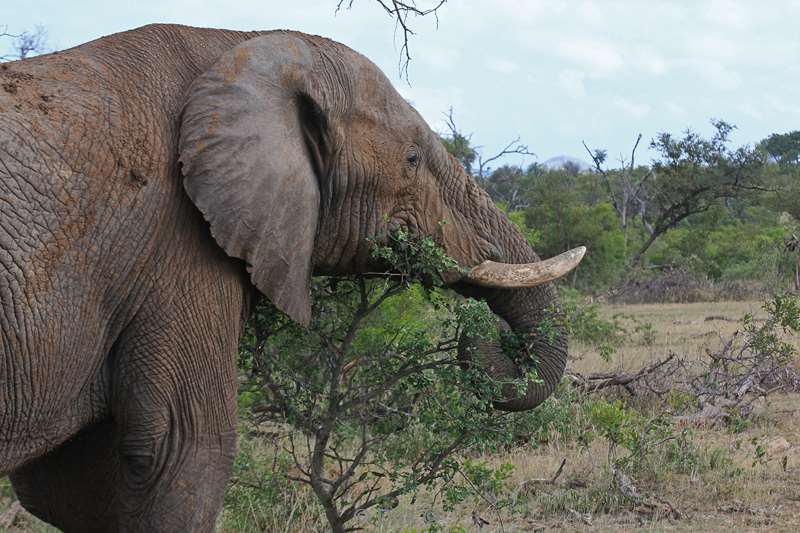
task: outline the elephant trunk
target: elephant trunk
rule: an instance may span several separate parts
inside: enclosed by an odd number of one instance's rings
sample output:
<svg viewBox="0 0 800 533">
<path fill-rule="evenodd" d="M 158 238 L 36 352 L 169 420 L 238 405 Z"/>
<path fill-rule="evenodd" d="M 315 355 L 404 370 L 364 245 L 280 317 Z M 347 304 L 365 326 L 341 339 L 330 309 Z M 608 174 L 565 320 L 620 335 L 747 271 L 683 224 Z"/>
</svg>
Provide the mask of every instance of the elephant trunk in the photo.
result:
<svg viewBox="0 0 800 533">
<path fill-rule="evenodd" d="M 492 263 L 492 268 L 505 269 L 512 273 L 508 275 L 493 275 L 481 277 L 475 274 L 487 262 L 474 269 L 452 287 L 462 295 L 485 300 L 491 309 L 500 319 L 501 328 L 513 333 L 514 342 L 487 341 L 462 337 L 459 348 L 460 359 L 479 364 L 489 376 L 500 383 L 505 383 L 502 387 L 502 397 L 494 401 L 495 408 L 506 411 L 520 411 L 532 409 L 542 403 L 554 390 L 564 372 L 568 353 L 566 334 L 558 305 L 554 287 L 549 281 L 565 274 L 577 265 L 585 250 L 581 248 L 568 252 L 550 260 L 540 261 L 525 239 L 499 211 L 492 209 L 493 225 L 502 237 L 496 240 L 504 263 Z M 550 272 L 535 283 L 504 283 L 515 278 L 521 272 Z M 509 381 L 518 380 L 530 374 L 535 369 L 536 378 L 528 380 L 525 395 L 520 395 L 520 389 Z M 494 283 L 500 278 L 506 278 L 503 283 Z"/>
<path fill-rule="evenodd" d="M 513 332 L 515 338 L 523 341 L 518 345 L 504 350 L 501 342 L 493 340 L 479 340 L 464 336 L 458 346 L 461 359 L 477 362 L 492 379 L 505 384 L 502 388 L 503 398 L 494 401 L 495 408 L 506 411 L 521 411 L 535 408 L 551 395 L 563 374 L 567 358 L 567 341 L 563 326 L 553 314 L 556 310 L 556 301 L 553 287 L 548 285 L 529 289 L 481 289 L 468 285 L 458 285 L 455 289 L 465 295 L 485 299 L 491 309 L 501 320 L 501 330 Z M 520 396 L 517 388 L 508 381 L 521 379 L 532 370 L 536 371 L 537 379 L 528 381 L 525 396 Z"/>
</svg>

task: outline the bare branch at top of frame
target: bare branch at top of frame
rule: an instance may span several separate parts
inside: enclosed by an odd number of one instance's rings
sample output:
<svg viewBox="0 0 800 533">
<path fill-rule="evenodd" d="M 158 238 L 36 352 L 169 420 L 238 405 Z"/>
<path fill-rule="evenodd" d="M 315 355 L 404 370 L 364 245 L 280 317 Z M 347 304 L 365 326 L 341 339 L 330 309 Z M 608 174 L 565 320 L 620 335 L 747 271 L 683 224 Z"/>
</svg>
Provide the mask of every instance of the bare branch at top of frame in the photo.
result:
<svg viewBox="0 0 800 533">
<path fill-rule="evenodd" d="M 409 20 L 409 16 L 422 17 L 433 15 L 438 29 L 438 11 L 448 0 L 436 0 L 432 6 L 427 8 L 418 7 L 415 0 L 375 0 L 389 16 L 395 20 L 395 37 L 399 31 L 402 36 L 402 44 L 400 48 L 400 57 L 398 63 L 398 69 L 401 77 L 408 81 L 408 66 L 412 58 L 409 43 L 410 39 L 415 33 Z M 344 7 L 348 9 L 352 8 L 354 0 L 337 0 L 336 13 Z"/>
</svg>

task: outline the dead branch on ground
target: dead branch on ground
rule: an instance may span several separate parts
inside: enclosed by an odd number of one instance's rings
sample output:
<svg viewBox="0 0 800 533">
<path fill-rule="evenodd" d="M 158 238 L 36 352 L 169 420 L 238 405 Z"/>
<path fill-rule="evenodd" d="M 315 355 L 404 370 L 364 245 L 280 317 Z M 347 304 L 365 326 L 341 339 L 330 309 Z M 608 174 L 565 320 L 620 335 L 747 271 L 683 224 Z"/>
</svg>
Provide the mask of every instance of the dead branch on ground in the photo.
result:
<svg viewBox="0 0 800 533">
<path fill-rule="evenodd" d="M 772 339 L 773 344 L 764 345 L 764 341 L 772 332 L 763 330 L 768 326 L 754 326 L 757 320 L 750 317 L 741 330 L 735 332 L 729 337 L 720 336 L 721 347 L 716 350 L 707 350 L 700 360 L 672 353 L 666 359 L 658 361 L 634 373 L 593 373 L 585 376 L 576 372 L 568 372 L 574 386 L 586 394 L 623 388 L 632 398 L 662 401 L 668 393 L 685 398 L 684 406 L 674 413 L 677 422 L 689 425 L 712 425 L 729 420 L 733 417 L 746 418 L 751 415 L 757 402 L 778 391 L 800 391 L 800 373 L 791 364 L 793 357 L 792 347 L 776 339 Z"/>
<path fill-rule="evenodd" d="M 644 368 L 633 374 L 619 373 L 595 373 L 584 376 L 576 372 L 570 372 L 569 375 L 573 380 L 572 385 L 582 391 L 589 393 L 612 387 L 624 387 L 632 397 L 636 395 L 636 391 L 633 385 L 638 381 L 645 378 L 663 366 L 668 364 L 676 357 L 676 353 L 671 353 L 668 358 L 662 361 L 660 360 L 655 363 Z"/>
<path fill-rule="evenodd" d="M 634 484 L 632 479 L 619 470 L 615 468 L 613 472 L 613 479 L 615 487 L 622 495 L 631 500 L 638 506 L 637 510 L 644 514 L 651 515 L 655 514 L 678 520 L 682 518 L 683 514 L 679 511 L 669 502 L 659 497 L 652 495 L 646 495 L 641 493 Z"/>
</svg>

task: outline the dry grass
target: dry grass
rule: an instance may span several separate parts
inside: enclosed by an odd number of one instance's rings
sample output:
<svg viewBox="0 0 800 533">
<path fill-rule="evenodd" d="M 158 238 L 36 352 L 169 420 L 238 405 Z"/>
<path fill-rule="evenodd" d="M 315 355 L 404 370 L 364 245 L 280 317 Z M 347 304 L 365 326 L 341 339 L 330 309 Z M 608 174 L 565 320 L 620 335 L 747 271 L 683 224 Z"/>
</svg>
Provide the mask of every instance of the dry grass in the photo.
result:
<svg viewBox="0 0 800 533">
<path fill-rule="evenodd" d="M 643 334 L 632 331 L 628 342 L 618 349 L 610 362 L 606 362 L 595 352 L 580 343 L 573 343 L 570 347 L 572 359 L 569 366 L 579 372 L 635 371 L 658 359 L 666 358 L 670 352 L 689 355 L 700 355 L 707 349 L 714 350 L 720 347 L 720 335 L 729 336 L 741 326 L 739 320 L 748 312 L 757 318 L 765 316 L 761 302 L 721 302 L 678 304 L 607 305 L 602 307 L 601 316 L 607 319 L 617 318 L 629 330 L 635 330 L 635 324 L 627 317 L 635 317 L 639 324 L 652 324 L 655 341 L 651 344 L 644 343 Z"/>
<path fill-rule="evenodd" d="M 433 511 L 445 531 L 479 531 L 472 521 L 473 510 L 490 523 L 481 532 L 556 530 L 569 531 L 800 531 L 800 394 L 780 394 L 759 406 L 754 420 L 737 428 L 710 428 L 692 429 L 695 452 L 707 466 L 680 469 L 665 460 L 634 480 L 640 492 L 667 500 L 684 515 L 678 520 L 628 504 L 620 506 L 608 467 L 606 441 L 597 438 L 585 448 L 555 440 L 544 445 L 530 445 L 480 458 L 494 465 L 510 462 L 516 467 L 508 486 L 512 492 L 527 480 L 550 477 L 565 457 L 567 464 L 555 484 L 534 484 L 532 490 L 520 490 L 515 513 L 496 512 L 484 503 L 464 505 L 449 514 Z M 634 371 L 672 352 L 691 355 L 720 347 L 720 334 L 728 336 L 740 326 L 737 321 L 746 311 L 762 317 L 761 302 L 717 303 L 608 306 L 601 311 L 606 318 L 620 313 L 636 317 L 639 323 L 652 323 L 653 342 L 647 345 L 641 335 L 633 333 L 608 364 L 584 345 L 572 345 L 572 368 L 581 372 Z M 425 531 L 430 525 L 430 495 L 420 494 L 412 505 L 410 497 L 402 499 L 397 508 L 381 516 L 377 511 L 363 518 L 361 523 L 368 531 Z M 319 528 L 320 522 L 290 513 L 283 514 L 296 517 L 280 527 L 285 531 L 306 531 Z M 11 531 L 47 531 L 40 523 L 22 513 Z M 237 531 L 230 524 L 249 523 L 231 515 L 233 509 L 225 509 L 223 531 Z M 300 509 L 314 504 L 299 491 L 295 500 Z M 12 501 L 0 490 L 0 515 Z M 260 529 L 242 525 L 240 531 L 256 531 Z M 710 320 L 706 317 L 724 317 L 732 320 Z M 251 509 L 251 513 L 270 513 L 266 510 Z M 764 450 L 759 460 L 757 450 Z"/>
<path fill-rule="evenodd" d="M 15 514 L 13 521 L 8 520 L 9 516 L 4 514 L 8 512 L 13 513 L 15 512 L 11 508 L 14 501 L 13 494 L 11 489 L 10 482 L 7 478 L 0 478 L 0 531 L 11 533 L 46 533 L 57 532 L 58 530 L 39 520 L 28 513 L 23 509 Z"/>
<path fill-rule="evenodd" d="M 616 495 L 607 466 L 607 445 L 597 440 L 586 450 L 554 443 L 538 449 L 521 448 L 483 458 L 496 465 L 509 461 L 516 467 L 510 485 L 513 489 L 529 479 L 551 477 L 563 458 L 568 461 L 555 485 L 540 484 L 521 495 L 522 504 L 513 515 L 504 511 L 497 513 L 485 505 L 478 505 L 479 515 L 491 523 L 482 532 L 558 530 L 569 531 L 728 531 L 800 531 L 800 423 L 797 419 L 800 395 L 785 395 L 765 408 L 757 423 L 739 434 L 713 429 L 696 430 L 694 441 L 703 451 L 718 450 L 729 464 L 711 471 L 695 473 L 674 473 L 665 469 L 658 480 L 637 481 L 637 488 L 644 494 L 657 496 L 669 502 L 685 516 L 678 520 L 656 515 L 644 509 L 620 508 L 611 512 L 593 512 Z M 384 520 L 382 531 L 422 531 L 427 525 L 420 515 L 426 504 L 421 498 L 414 507 L 405 501 Z M 447 524 L 445 531 L 461 526 L 466 531 L 478 531 L 471 519 L 472 505 L 440 517 L 440 523 Z M 764 462 L 753 465 L 755 445 L 753 439 L 767 450 Z M 569 484 L 580 484 L 580 488 L 570 489 Z"/>
</svg>

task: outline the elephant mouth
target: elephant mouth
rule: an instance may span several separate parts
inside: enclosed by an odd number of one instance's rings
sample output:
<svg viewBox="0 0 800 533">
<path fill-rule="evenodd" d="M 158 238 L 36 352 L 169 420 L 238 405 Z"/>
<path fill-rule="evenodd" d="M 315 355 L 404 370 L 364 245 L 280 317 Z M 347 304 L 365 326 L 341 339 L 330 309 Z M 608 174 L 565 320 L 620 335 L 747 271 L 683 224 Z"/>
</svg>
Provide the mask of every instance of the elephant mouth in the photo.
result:
<svg viewBox="0 0 800 533">
<path fill-rule="evenodd" d="M 580 246 L 551 258 L 534 263 L 514 264 L 496 262 L 487 260 L 472 268 L 464 274 L 460 281 L 481 287 L 510 289 L 515 288 L 531 288 L 551 282 L 564 276 L 576 268 L 586 253 L 586 247 Z"/>
</svg>

